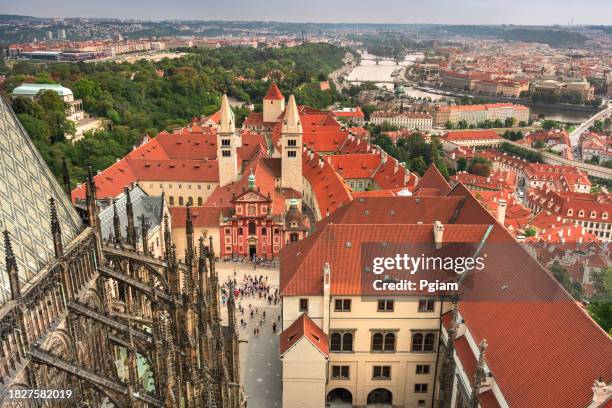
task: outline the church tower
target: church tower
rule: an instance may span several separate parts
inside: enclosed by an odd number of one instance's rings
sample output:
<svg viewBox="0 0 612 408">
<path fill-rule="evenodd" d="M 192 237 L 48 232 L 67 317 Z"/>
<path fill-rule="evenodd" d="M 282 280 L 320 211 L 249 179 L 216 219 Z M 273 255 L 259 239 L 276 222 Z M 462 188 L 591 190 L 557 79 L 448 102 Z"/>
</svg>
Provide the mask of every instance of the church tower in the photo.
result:
<svg viewBox="0 0 612 408">
<path fill-rule="evenodd" d="M 235 120 L 233 112 L 230 108 L 227 95 L 223 94 L 220 111 L 220 124 L 217 133 L 217 155 L 219 171 L 219 182 L 221 187 L 238 180 L 237 147 L 241 146 L 240 136 L 236 134 Z"/>
<path fill-rule="evenodd" d="M 275 82 L 272 82 L 269 89 L 267 93 L 263 99 L 263 122 L 276 122 L 281 116 L 285 109 L 285 99 Z"/>
<path fill-rule="evenodd" d="M 282 124 L 281 133 L 282 156 L 281 161 L 282 165 L 281 188 L 292 188 L 301 194 L 303 189 L 302 166 L 302 128 L 298 111 L 294 96 L 290 95 L 288 104 Z"/>
</svg>

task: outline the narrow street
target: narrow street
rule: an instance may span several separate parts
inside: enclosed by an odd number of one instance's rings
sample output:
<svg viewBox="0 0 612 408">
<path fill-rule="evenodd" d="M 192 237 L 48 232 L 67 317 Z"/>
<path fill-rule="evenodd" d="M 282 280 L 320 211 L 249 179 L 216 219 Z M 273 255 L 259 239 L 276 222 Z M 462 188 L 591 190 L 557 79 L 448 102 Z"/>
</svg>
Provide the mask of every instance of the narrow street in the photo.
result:
<svg viewBox="0 0 612 408">
<path fill-rule="evenodd" d="M 240 320 L 244 319 L 247 323 L 247 327 L 239 329 L 239 337 L 242 342 L 240 348 L 241 383 L 244 388 L 244 393 L 248 408 L 265 408 L 282 407 L 282 392 L 281 363 L 279 357 L 279 344 L 280 322 L 278 318 L 281 312 L 280 302 L 276 305 L 269 305 L 265 297 L 250 296 L 237 299 L 237 305 L 241 304 L 244 310 L 243 316 L 237 309 L 236 318 L 238 327 L 240 327 Z M 235 276 L 239 288 L 245 276 L 262 276 L 268 278 L 267 283 L 270 287 L 271 295 L 278 287 L 279 283 L 278 266 L 274 268 L 262 267 L 253 268 L 253 264 L 249 262 L 241 263 L 225 262 L 218 262 L 217 267 L 219 274 L 220 283 L 224 283 Z M 249 315 L 249 304 L 253 309 L 257 308 L 257 314 L 251 319 Z M 223 320 L 227 318 L 227 310 L 225 305 L 222 309 Z M 273 332 L 272 325 L 275 321 L 278 327 L 275 335 Z M 260 322 L 265 310 L 266 317 L 260 327 Z M 254 333 L 254 328 L 259 328 L 260 332 L 257 337 Z"/>
</svg>

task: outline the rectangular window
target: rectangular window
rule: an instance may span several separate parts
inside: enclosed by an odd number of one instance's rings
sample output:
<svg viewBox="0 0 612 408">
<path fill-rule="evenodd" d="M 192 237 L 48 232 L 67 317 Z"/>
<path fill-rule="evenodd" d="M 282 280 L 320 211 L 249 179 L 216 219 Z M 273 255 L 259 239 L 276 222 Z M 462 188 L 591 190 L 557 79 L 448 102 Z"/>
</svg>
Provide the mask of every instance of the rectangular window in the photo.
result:
<svg viewBox="0 0 612 408">
<path fill-rule="evenodd" d="M 231 157 L 231 151 L 229 150 L 222 150 L 222 157 Z"/>
<path fill-rule="evenodd" d="M 349 366 L 332 366 L 332 378 L 335 379 L 349 379 Z"/>
<path fill-rule="evenodd" d="M 421 312 L 433 312 L 435 308 L 435 300 L 431 299 L 420 299 L 419 302 L 418 311 Z"/>
<path fill-rule="evenodd" d="M 375 380 L 388 380 L 392 377 L 390 377 L 391 366 L 373 366 L 373 377 L 371 377 Z"/>
<path fill-rule="evenodd" d="M 424 365 L 418 364 L 416 367 L 416 374 L 430 374 L 430 365 Z"/>
<path fill-rule="evenodd" d="M 428 384 L 424 383 L 420 383 L 422 384 L 415 384 L 414 391 L 416 393 L 427 393 L 428 389 Z"/>
<path fill-rule="evenodd" d="M 230 139 L 222 139 L 222 146 L 229 147 L 230 145 Z"/>
<path fill-rule="evenodd" d="M 378 302 L 377 311 L 382 312 L 394 311 L 394 302 L 393 300 L 383 299 L 379 299 Z"/>
<path fill-rule="evenodd" d="M 296 140 L 294 139 L 290 139 L 287 141 L 287 145 L 290 147 L 296 147 L 297 145 Z"/>
<path fill-rule="evenodd" d="M 287 153 L 287 157 L 289 157 L 293 158 L 297 157 L 297 152 L 295 151 L 288 151 Z"/>
<path fill-rule="evenodd" d="M 308 312 L 308 299 L 304 298 L 300 298 L 302 299 L 299 299 L 299 311 L 302 312 Z"/>
<path fill-rule="evenodd" d="M 336 299 L 334 305 L 335 303 L 335 306 L 334 311 L 339 312 L 349 312 L 351 309 L 351 299 Z"/>
</svg>

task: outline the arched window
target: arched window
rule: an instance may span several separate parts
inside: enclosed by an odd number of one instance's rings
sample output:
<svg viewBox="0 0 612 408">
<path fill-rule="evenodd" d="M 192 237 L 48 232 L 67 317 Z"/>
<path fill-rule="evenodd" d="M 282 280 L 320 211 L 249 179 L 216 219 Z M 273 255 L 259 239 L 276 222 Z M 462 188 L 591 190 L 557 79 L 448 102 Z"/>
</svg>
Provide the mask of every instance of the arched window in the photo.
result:
<svg viewBox="0 0 612 408">
<path fill-rule="evenodd" d="M 256 235 L 256 223 L 251 221 L 248 225 L 248 234 L 251 235 Z"/>
<path fill-rule="evenodd" d="M 198 197 L 198 206 L 202 206 L 203 205 L 203 201 L 202 197 Z"/>
<path fill-rule="evenodd" d="M 423 347 L 423 334 L 419 333 L 415 333 L 412 337 L 412 351 L 422 351 Z"/>
<path fill-rule="evenodd" d="M 372 337 L 372 351 L 383 351 L 383 334 L 381 333 L 374 333 Z"/>
<path fill-rule="evenodd" d="M 353 334 L 351 333 L 344 333 L 342 341 L 342 347 L 343 351 L 353 351 Z"/>
<path fill-rule="evenodd" d="M 172 207 L 174 204 L 174 198 L 175 197 L 171 196 L 169 198 L 169 203 Z"/>
<path fill-rule="evenodd" d="M 189 197 L 188 200 L 189 205 L 192 206 L 193 204 L 193 197 Z"/>
<path fill-rule="evenodd" d="M 243 235 L 243 230 L 244 229 L 240 228 L 238 230 L 238 235 L 241 236 Z"/>
<path fill-rule="evenodd" d="M 184 205 L 184 201 L 183 197 L 179 197 L 179 204 L 180 206 Z"/>
<path fill-rule="evenodd" d="M 435 336 L 433 333 L 429 333 L 425 335 L 424 346 L 423 351 L 433 351 L 434 349 L 434 344 Z"/>
<path fill-rule="evenodd" d="M 261 234 L 264 236 L 266 236 L 267 231 L 265 227 L 264 226 L 261 230 Z"/>
<path fill-rule="evenodd" d="M 297 242 L 299 239 L 299 234 L 297 233 L 291 233 L 290 236 L 290 242 Z"/>
<path fill-rule="evenodd" d="M 341 347 L 342 337 L 341 333 L 337 332 L 335 332 L 331 334 L 330 341 L 330 350 L 333 351 L 341 351 Z"/>
<path fill-rule="evenodd" d="M 384 338 L 384 351 L 395 351 L 395 334 L 393 333 L 387 333 Z"/>
</svg>

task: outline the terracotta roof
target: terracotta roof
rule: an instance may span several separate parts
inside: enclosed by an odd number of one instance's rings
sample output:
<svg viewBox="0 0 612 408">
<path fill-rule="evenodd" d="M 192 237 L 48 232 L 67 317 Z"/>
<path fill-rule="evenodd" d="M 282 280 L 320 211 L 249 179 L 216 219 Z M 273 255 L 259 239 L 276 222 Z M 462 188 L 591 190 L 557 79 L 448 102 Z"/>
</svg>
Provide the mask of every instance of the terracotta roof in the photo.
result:
<svg viewBox="0 0 612 408">
<path fill-rule="evenodd" d="M 323 354 L 327 358 L 329 354 L 328 337 L 310 318 L 307 314 L 303 313 L 285 330 L 280 335 L 280 353 L 281 357 L 294 345 L 301 339 L 305 338 Z"/>
<path fill-rule="evenodd" d="M 335 223 L 331 222 L 316 225 L 315 233 L 301 241 L 285 247 L 281 253 L 280 292 L 282 296 L 309 295 L 321 295 L 323 288 L 323 264 L 329 263 L 331 270 L 331 295 L 374 295 L 374 290 L 363 274 L 362 255 L 380 256 L 385 251 L 385 247 L 376 248 L 376 255 L 369 253 L 374 250 L 372 243 L 380 242 L 403 244 L 409 244 L 418 253 L 426 254 L 435 252 L 439 256 L 455 254 L 459 251 L 463 255 L 474 252 L 476 244 L 482 240 L 489 225 L 445 225 L 443 242 L 463 244 L 458 249 L 455 245 L 444 246 L 439 250 L 435 250 L 433 238 L 433 224 L 385 224 L 383 229 L 376 222 L 359 224 Z M 454 272 L 432 271 L 427 275 L 433 280 L 447 281 L 455 276 Z M 393 252 L 393 247 L 389 246 L 388 251 Z"/>
<path fill-rule="evenodd" d="M 454 142 L 459 141 L 474 140 L 478 140 L 503 139 L 493 130 L 466 130 L 464 131 L 457 131 L 449 132 L 442 136 L 442 139 Z"/>
<path fill-rule="evenodd" d="M 270 84 L 270 86 L 267 93 L 264 97 L 263 99 L 266 100 L 282 100 L 285 98 L 284 97 L 274 81 Z"/>
<path fill-rule="evenodd" d="M 308 181 L 316 198 L 317 204 L 322 217 L 329 215 L 352 200 L 350 189 L 341 176 L 334 170 L 330 164 L 316 153 L 312 152 L 304 151 L 302 155 L 302 167 L 303 175 Z"/>
<path fill-rule="evenodd" d="M 462 336 L 455 339 L 454 345 L 457 356 L 460 361 L 464 371 L 472 387 L 474 383 L 474 376 L 476 372 L 477 363 L 477 359 L 468 342 L 466 336 Z"/>
<path fill-rule="evenodd" d="M 221 215 L 229 216 L 229 208 L 228 208 L 196 206 L 191 208 L 192 220 L 194 227 L 211 227 L 218 228 Z M 173 227 L 186 227 L 186 207 L 169 207 L 170 214 Z"/>
<path fill-rule="evenodd" d="M 437 189 L 440 193 L 440 195 L 445 195 L 451 190 L 450 186 L 443 176 L 439 171 L 435 165 L 436 164 L 431 164 L 430 166 L 424 174 L 419 180 L 416 186 L 417 191 L 422 188 Z"/>
</svg>

